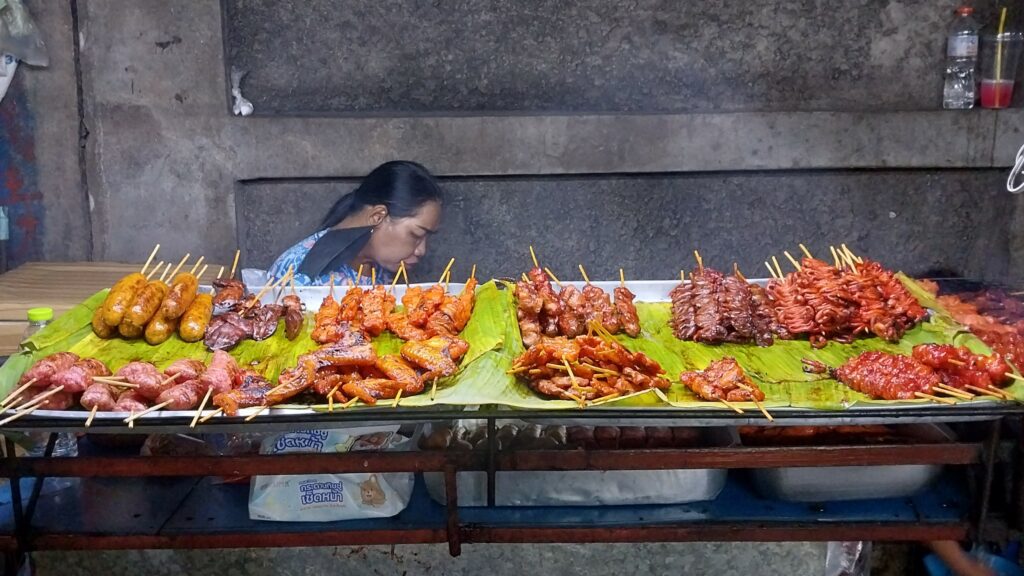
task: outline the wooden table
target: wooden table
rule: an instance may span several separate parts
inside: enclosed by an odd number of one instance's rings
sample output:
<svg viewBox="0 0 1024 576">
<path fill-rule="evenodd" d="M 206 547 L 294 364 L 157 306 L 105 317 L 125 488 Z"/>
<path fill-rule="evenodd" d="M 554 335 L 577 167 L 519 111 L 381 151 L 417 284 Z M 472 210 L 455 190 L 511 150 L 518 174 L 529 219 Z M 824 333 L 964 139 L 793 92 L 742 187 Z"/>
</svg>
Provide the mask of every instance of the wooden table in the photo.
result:
<svg viewBox="0 0 1024 576">
<path fill-rule="evenodd" d="M 140 268 L 141 264 L 127 264 L 103 262 L 31 262 L 0 276 L 0 357 L 16 352 L 22 335 L 27 326 L 27 309 L 35 307 L 51 307 L 56 317 L 70 309 L 101 289 L 108 288 L 123 276 Z M 219 267 L 210 265 L 214 275 Z"/>
</svg>

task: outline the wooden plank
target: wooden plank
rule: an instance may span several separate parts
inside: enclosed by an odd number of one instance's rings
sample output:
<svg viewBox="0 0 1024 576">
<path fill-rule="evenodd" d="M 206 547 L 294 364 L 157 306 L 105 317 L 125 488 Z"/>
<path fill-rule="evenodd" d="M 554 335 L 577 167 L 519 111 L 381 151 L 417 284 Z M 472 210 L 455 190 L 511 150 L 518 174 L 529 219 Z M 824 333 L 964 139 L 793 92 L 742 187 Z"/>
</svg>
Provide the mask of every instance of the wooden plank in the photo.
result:
<svg viewBox="0 0 1024 576">
<path fill-rule="evenodd" d="M 0 322 L 0 356 L 8 356 L 18 351 L 20 342 L 28 324 L 27 322 Z"/>
<path fill-rule="evenodd" d="M 0 321 L 24 321 L 29 308 L 43 306 L 53 308 L 56 316 L 65 312 L 99 290 L 109 287 L 126 274 L 139 270 L 142 264 L 128 264 L 104 262 L 31 262 L 0 276 Z M 211 263 L 205 279 L 209 280 L 216 274 L 220 266 Z"/>
</svg>

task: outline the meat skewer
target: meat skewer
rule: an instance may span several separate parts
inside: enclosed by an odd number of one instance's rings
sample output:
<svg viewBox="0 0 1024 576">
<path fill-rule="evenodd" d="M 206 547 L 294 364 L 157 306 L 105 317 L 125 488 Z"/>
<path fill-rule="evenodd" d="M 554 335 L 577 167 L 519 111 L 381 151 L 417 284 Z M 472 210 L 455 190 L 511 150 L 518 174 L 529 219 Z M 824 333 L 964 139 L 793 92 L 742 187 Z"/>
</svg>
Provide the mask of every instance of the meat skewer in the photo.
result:
<svg viewBox="0 0 1024 576">
<path fill-rule="evenodd" d="M 679 376 L 682 383 L 704 400 L 721 402 L 732 410 L 742 413 L 741 409 L 730 403 L 748 401 L 753 402 L 769 421 L 775 420 L 761 403 L 765 398 L 763 391 L 746 374 L 734 357 L 724 357 L 711 363 L 708 367 L 701 371 L 694 371 L 684 372 Z"/>
<path fill-rule="evenodd" d="M 582 336 L 572 339 L 561 337 L 550 338 L 543 337 L 515 360 L 511 372 L 526 377 L 531 388 L 543 396 L 572 400 L 583 405 L 588 401 L 593 402 L 653 389 L 669 389 L 670 383 L 663 377 L 664 371 L 659 364 L 643 354 L 630 352 L 605 333 L 600 336 Z"/>
<path fill-rule="evenodd" d="M 941 381 L 940 376 L 931 368 L 913 357 L 876 351 L 867 351 L 849 360 L 839 368 L 831 369 L 819 362 L 808 360 L 803 361 L 805 371 L 813 373 L 828 373 L 834 378 L 855 390 L 873 398 L 891 400 L 903 400 L 922 398 L 952 405 L 955 401 L 933 395 Z"/>
</svg>

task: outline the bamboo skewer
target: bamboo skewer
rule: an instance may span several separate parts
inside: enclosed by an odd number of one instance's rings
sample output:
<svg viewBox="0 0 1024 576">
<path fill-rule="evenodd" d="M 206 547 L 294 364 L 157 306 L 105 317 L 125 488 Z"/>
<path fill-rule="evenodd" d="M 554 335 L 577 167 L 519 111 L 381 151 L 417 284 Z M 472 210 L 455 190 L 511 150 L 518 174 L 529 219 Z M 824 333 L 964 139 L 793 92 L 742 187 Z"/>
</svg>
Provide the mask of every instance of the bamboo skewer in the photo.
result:
<svg viewBox="0 0 1024 576">
<path fill-rule="evenodd" d="M 200 424 L 204 423 L 216 416 L 224 412 L 222 408 L 218 408 L 218 409 L 203 417 L 199 421 Z"/>
<path fill-rule="evenodd" d="M 361 263 L 358 268 L 356 277 L 354 283 L 353 281 L 353 285 L 357 286 L 360 284 L 362 273 L 364 266 L 365 265 Z M 332 298 L 333 296 L 333 291 L 332 293 Z M 332 286 L 333 288 L 333 283 Z"/>
<path fill-rule="evenodd" d="M 0 421 L 0 427 L 23 416 L 30 414 L 39 408 L 40 408 L 41 404 L 37 404 L 30 407 L 28 407 Z"/>
<path fill-rule="evenodd" d="M 399 268 L 394 277 L 389 290 L 394 290 L 394 289 L 400 278 L 405 271 L 405 263 L 403 259 L 400 263 Z"/>
<path fill-rule="evenodd" d="M 744 411 L 739 407 L 735 405 L 724 399 L 718 400 L 724 405 L 739 414 L 744 414 Z"/>
<path fill-rule="evenodd" d="M 84 424 L 84 428 L 89 428 L 91 425 L 97 413 L 98 409 L 98 405 L 94 405 L 94 406 L 90 412 L 90 414 L 86 420 Z"/>
<path fill-rule="evenodd" d="M 338 389 L 339 389 L 341 385 L 340 383 L 333 388 L 332 388 L 328 394 L 328 411 L 333 413 L 334 407 L 334 396 Z"/>
<path fill-rule="evenodd" d="M 147 281 L 151 279 L 162 266 L 164 264 L 163 261 L 159 261 L 154 267 L 146 276 Z"/>
<path fill-rule="evenodd" d="M 376 283 L 376 267 L 374 266 L 372 267 L 371 268 L 371 287 L 375 287 Z"/>
<path fill-rule="evenodd" d="M 986 396 L 994 397 L 1005 400 L 1006 396 L 999 392 L 971 385 L 965 385 L 965 388 Z"/>
<path fill-rule="evenodd" d="M 257 303 L 266 293 L 266 292 L 286 282 L 290 277 L 291 268 L 289 268 L 289 272 L 276 281 L 268 282 L 256 295 L 251 302 Z M 332 281 L 333 279 L 333 273 L 332 275 Z"/>
<path fill-rule="evenodd" d="M 475 274 L 477 266 L 475 263 L 472 265 L 470 277 L 468 278 L 476 280 L 475 279 Z"/>
<path fill-rule="evenodd" d="M 624 288 L 625 286 L 624 272 L 622 268 L 619 269 L 620 282 L 620 286 Z"/>
<path fill-rule="evenodd" d="M 222 276 L 224 272 L 225 268 L 224 266 L 221 266 L 216 277 L 218 279 L 220 279 Z"/>
<path fill-rule="evenodd" d="M 801 250 L 807 258 L 809 258 L 813 259 L 813 257 L 809 251 L 803 243 L 799 243 L 798 245 Z"/>
<path fill-rule="evenodd" d="M 166 267 L 163 272 L 159 278 L 160 282 L 165 282 L 169 280 L 166 277 L 169 273 L 171 270 L 171 264 L 172 263 L 168 262 Z"/>
<path fill-rule="evenodd" d="M 64 389 L 63 385 L 51 389 L 41 394 L 36 396 L 24 404 L 19 407 L 19 410 L 27 409 L 28 407 L 42 404 L 46 399 L 60 392 Z"/>
<path fill-rule="evenodd" d="M 840 260 L 837 252 L 834 246 L 829 245 L 829 248 L 834 261 L 834 267 L 839 269 L 843 268 L 843 264 Z"/>
<path fill-rule="evenodd" d="M 131 417 L 125 419 L 125 422 L 128 423 L 132 420 L 136 419 L 142 416 L 158 410 L 165 407 L 173 401 L 169 400 L 150 407 L 136 414 L 135 414 L 133 410 Z"/>
<path fill-rule="evenodd" d="M 108 385 L 117 387 L 135 389 L 139 388 L 139 385 L 118 380 L 113 380 L 108 378 L 100 377 L 94 377 L 91 379 L 95 382 L 103 383 Z"/>
<path fill-rule="evenodd" d="M 171 275 L 172 279 L 176 275 L 181 268 L 190 257 L 190 253 L 186 253 L 186 254 L 181 260 L 175 268 Z"/>
<path fill-rule="evenodd" d="M 919 398 L 926 399 L 936 402 L 950 405 L 954 405 L 957 403 L 955 400 L 948 398 L 944 398 L 921 392 L 915 392 L 915 397 Z"/>
<path fill-rule="evenodd" d="M 943 384 L 939 384 L 937 387 L 942 390 L 943 390 L 952 395 L 960 397 L 964 399 L 972 399 L 977 395 Z"/>
<path fill-rule="evenodd" d="M 160 244 L 158 242 L 155 246 L 151 252 L 145 263 L 140 271 L 141 274 L 146 274 L 147 269 L 160 248 Z"/>
<path fill-rule="evenodd" d="M 534 266 L 534 268 L 540 268 L 534 249 L 532 245 L 530 245 L 529 248 L 530 253 Z"/>
<path fill-rule="evenodd" d="M 752 398 L 753 403 L 756 405 L 759 410 L 765 417 L 769 422 L 774 422 L 774 418 L 768 411 L 762 402 L 761 402 L 755 398 Z"/>
<path fill-rule="evenodd" d="M 257 416 L 269 408 L 269 406 L 263 405 L 258 408 L 254 413 L 245 418 L 245 422 L 253 421 Z"/>
<path fill-rule="evenodd" d="M 346 409 L 352 406 L 357 403 L 359 399 L 357 398 L 353 398 L 341 405 L 342 409 Z"/>
<path fill-rule="evenodd" d="M 236 250 L 228 278 L 234 278 L 240 254 L 240 250 L 236 249 Z"/>
<path fill-rule="evenodd" d="M 429 396 L 431 401 L 434 401 L 436 394 L 438 378 L 434 378 L 431 387 L 430 396 Z"/>
<path fill-rule="evenodd" d="M 796 269 L 798 271 L 802 270 L 800 265 L 789 252 L 784 250 L 783 252 L 785 257 L 787 258 Z"/>
<path fill-rule="evenodd" d="M 33 412 L 41 406 L 47 398 L 56 394 L 63 390 L 65 386 L 59 386 L 33 398 L 26 403 L 17 408 L 17 412 L 13 415 L 0 421 L 0 426 Z"/>
<path fill-rule="evenodd" d="M 443 283 L 446 276 L 451 269 L 455 261 L 453 256 L 449 261 L 447 265 L 441 275 L 438 281 L 438 284 Z"/>
<path fill-rule="evenodd" d="M 200 267 L 205 259 L 205 256 L 200 256 L 200 257 L 190 270 L 190 273 L 195 274 L 196 270 Z"/>
<path fill-rule="evenodd" d="M 561 282 L 558 279 L 553 273 L 550 269 L 545 267 L 544 270 L 553 281 L 561 288 L 562 286 Z"/>
<path fill-rule="evenodd" d="M 591 282 L 582 264 L 578 265 L 580 271 L 583 278 L 587 284 L 591 284 Z"/>
<path fill-rule="evenodd" d="M 863 263 L 863 259 L 855 254 L 849 249 L 845 243 L 842 243 L 841 246 L 842 250 L 848 255 L 851 260 L 858 264 Z"/>
<path fill-rule="evenodd" d="M 193 418 L 190 423 L 190 428 L 195 428 L 198 422 L 207 403 L 212 395 L 213 387 L 208 387 L 207 391 L 196 412 Z"/>
<path fill-rule="evenodd" d="M 208 264 L 207 264 L 203 266 L 203 267 L 196 276 L 198 282 L 201 279 L 207 270 L 209 266 Z"/>
<path fill-rule="evenodd" d="M 694 254 L 698 267 L 699 270 L 703 271 L 704 266 L 703 265 L 703 260 L 699 253 L 699 251 L 695 250 L 694 249 Z"/>
<path fill-rule="evenodd" d="M 1011 401 L 1015 400 L 1014 396 L 1008 392 L 1004 390 L 990 385 L 987 389 L 991 390 L 1003 396 L 1007 400 Z"/>
<path fill-rule="evenodd" d="M 934 390 L 937 393 L 941 392 L 947 395 L 962 399 L 963 400 L 969 400 L 974 398 L 974 395 L 968 393 L 962 392 L 954 388 L 943 385 L 937 385 Z"/>
<path fill-rule="evenodd" d="M 773 255 L 771 259 L 775 267 L 779 279 L 784 279 L 785 275 L 782 271 L 781 266 L 780 266 L 777 258 Z"/>
<path fill-rule="evenodd" d="M 763 262 L 768 269 L 772 278 L 777 279 L 781 279 L 777 274 L 775 270 L 768 261 Z"/>
<path fill-rule="evenodd" d="M 399 406 L 402 396 L 404 389 L 400 388 L 396 396 L 392 405 L 393 408 L 397 408 Z"/>
<path fill-rule="evenodd" d="M 129 419 L 127 421 L 128 426 L 129 430 L 134 428 L 134 424 L 135 412 L 133 408 L 130 413 Z"/>
<path fill-rule="evenodd" d="M 33 378 L 9 394 L 0 402 L 0 408 L 5 406 L 15 398 L 38 381 L 38 378 Z"/>
</svg>

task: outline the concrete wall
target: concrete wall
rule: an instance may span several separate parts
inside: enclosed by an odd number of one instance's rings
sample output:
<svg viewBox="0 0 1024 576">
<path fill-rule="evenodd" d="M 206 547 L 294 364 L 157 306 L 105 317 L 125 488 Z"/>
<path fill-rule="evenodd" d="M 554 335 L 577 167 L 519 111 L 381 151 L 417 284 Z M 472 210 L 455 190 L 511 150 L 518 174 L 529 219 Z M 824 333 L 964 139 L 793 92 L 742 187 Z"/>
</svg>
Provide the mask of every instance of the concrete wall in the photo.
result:
<svg viewBox="0 0 1024 576">
<path fill-rule="evenodd" d="M 929 170 L 711 173 L 658 175 L 507 177 L 442 179 L 448 200 L 443 233 L 436 236 L 413 278 L 434 279 L 456 255 L 455 278 L 467 273 L 475 262 L 481 275 L 518 276 L 530 263 L 527 246 L 532 245 L 559 277 L 577 277 L 576 265 L 582 262 L 592 278 L 615 279 L 621 266 L 633 278 L 668 279 L 677 277 L 679 268 L 693 266 L 692 250 L 699 249 L 708 265 L 729 269 L 735 261 L 751 277 L 765 276 L 763 261 L 773 253 L 781 259 L 783 250 L 797 252 L 798 242 L 827 257 L 829 245 L 844 242 L 861 252 L 878 256 L 891 266 L 919 275 L 938 268 L 970 276 L 1003 277 L 1008 273 L 1008 238 L 1012 224 L 1011 197 L 1003 190 L 1004 170 Z M 283 181 L 258 181 L 241 185 L 237 197 L 239 239 L 247 254 L 247 266 L 266 267 L 285 249 L 313 231 L 334 200 L 357 185 L 351 181 Z"/>
<path fill-rule="evenodd" d="M 660 112 L 779 110 L 907 110 L 940 107 L 945 34 L 955 2 L 933 0 L 809 2 L 766 0 L 760 2 L 651 0 L 620 2 L 597 0 L 511 2 L 496 0 L 427 3 L 390 0 L 319 0 L 279 1 L 227 0 L 227 46 L 230 63 L 250 72 L 246 87 L 261 113 L 470 112 Z M 986 19 L 992 1 L 971 2 Z"/>
<path fill-rule="evenodd" d="M 1021 112 L 937 112 L 938 74 L 929 48 L 951 3 L 889 3 L 873 11 L 853 10 L 849 26 L 865 24 L 871 50 L 890 50 L 921 81 L 890 93 L 889 111 L 876 111 L 867 92 L 818 113 L 794 92 L 782 91 L 764 101 L 761 111 L 729 112 L 755 103 L 751 93 L 713 113 L 674 113 L 677 104 L 655 101 L 666 92 L 636 93 L 618 107 L 655 106 L 659 114 L 522 114 L 513 116 L 233 117 L 228 114 L 222 8 L 216 0 L 182 2 L 93 0 L 79 5 L 88 199 L 79 185 L 60 187 L 59 209 L 47 210 L 46 257 L 80 258 L 66 247 L 65 235 L 97 259 L 140 260 L 158 240 L 170 253 L 203 252 L 211 259 L 225 261 L 240 242 L 250 264 L 266 263 L 269 251 L 304 233 L 326 196 L 321 186 L 303 187 L 290 180 L 274 192 L 276 179 L 357 178 L 380 162 L 395 158 L 418 159 L 443 177 L 469 177 L 449 183 L 453 199 L 448 232 L 437 239 L 438 251 L 421 269 L 426 277 L 448 253 L 470 261 L 466 240 L 500 228 L 505 235 L 488 246 L 488 262 L 515 255 L 530 241 L 569 263 L 622 264 L 645 274 L 667 275 L 640 264 L 699 247 L 715 259 L 755 268 L 766 251 L 790 247 L 798 240 L 822 246 L 842 239 L 872 250 L 883 246 L 894 263 L 917 271 L 936 265 L 999 278 L 1011 272 L 1019 241 L 1012 221 L 1017 198 L 998 193 L 1000 176 L 1024 136 Z M 279 25 L 281 41 L 331 28 L 335 21 L 322 18 L 326 3 L 313 3 L 305 13 L 296 3 L 229 3 L 229 11 L 249 10 L 248 20 L 229 21 L 229 48 L 239 64 L 270 46 L 254 25 L 286 4 L 300 15 Z M 317 57 L 332 74 L 311 78 L 302 67 L 281 71 L 294 97 L 330 93 L 338 86 L 315 83 L 342 73 L 328 50 Z M 607 231 L 599 243 L 587 219 L 555 218 L 549 204 L 562 193 L 578 208 L 588 205 L 588 194 L 610 209 L 601 215 Z M 279 93 L 255 67 L 245 85 L 263 113 L 284 107 Z M 50 7 L 38 10 L 53 32 L 54 61 L 71 59 L 59 27 L 68 14 Z M 727 21 L 761 24 L 743 28 L 778 40 L 784 32 L 758 10 L 738 20 L 716 19 L 723 35 Z M 854 85 L 888 91 L 892 72 L 866 68 Z M 789 70 L 794 52 L 755 56 L 773 64 L 765 70 Z M 642 30 L 616 8 L 614 19 L 626 26 L 625 53 Z M 262 204 L 252 204 L 240 182 L 260 179 Z M 729 75 L 708 76 L 709 95 L 726 93 Z M 576 58 L 593 58 L 592 43 L 567 41 Z M 500 108 L 510 95 L 499 92 L 497 100 L 480 100 L 469 108 Z M 321 99 L 298 108 L 339 112 L 332 100 Z M 514 216 L 501 209 L 506 191 L 524 211 Z M 68 164 L 70 149 L 39 159 L 43 163 Z M 236 214 L 275 214 L 278 219 L 238 222 Z M 73 146 L 77 125 L 65 117 L 65 142 Z M 641 54 L 615 56 L 656 60 L 660 44 Z M 922 30 L 902 25 L 923 9 Z M 943 220 L 942 206 L 971 206 Z M 640 18 L 660 18 L 656 5 L 648 5 Z M 523 65 L 524 60 L 511 57 L 494 70 Z M 886 206 L 907 205 L 889 221 Z M 538 82 L 563 69 L 558 59 Z M 309 212 L 280 210 L 281 205 L 308 206 Z M 328 34 L 322 45 L 333 50 L 339 38 Z M 66 111 L 66 87 L 54 106 Z M 837 205 L 851 207 L 836 224 Z M 798 62 L 838 62 L 824 53 L 820 58 Z M 561 97 L 556 90 L 543 97 L 556 104 Z M 523 105 L 544 109 L 539 99 Z M 446 102 L 459 102 L 457 89 Z M 845 172 L 851 168 L 887 171 Z M 760 54 L 747 45 L 744 55 Z"/>
</svg>

